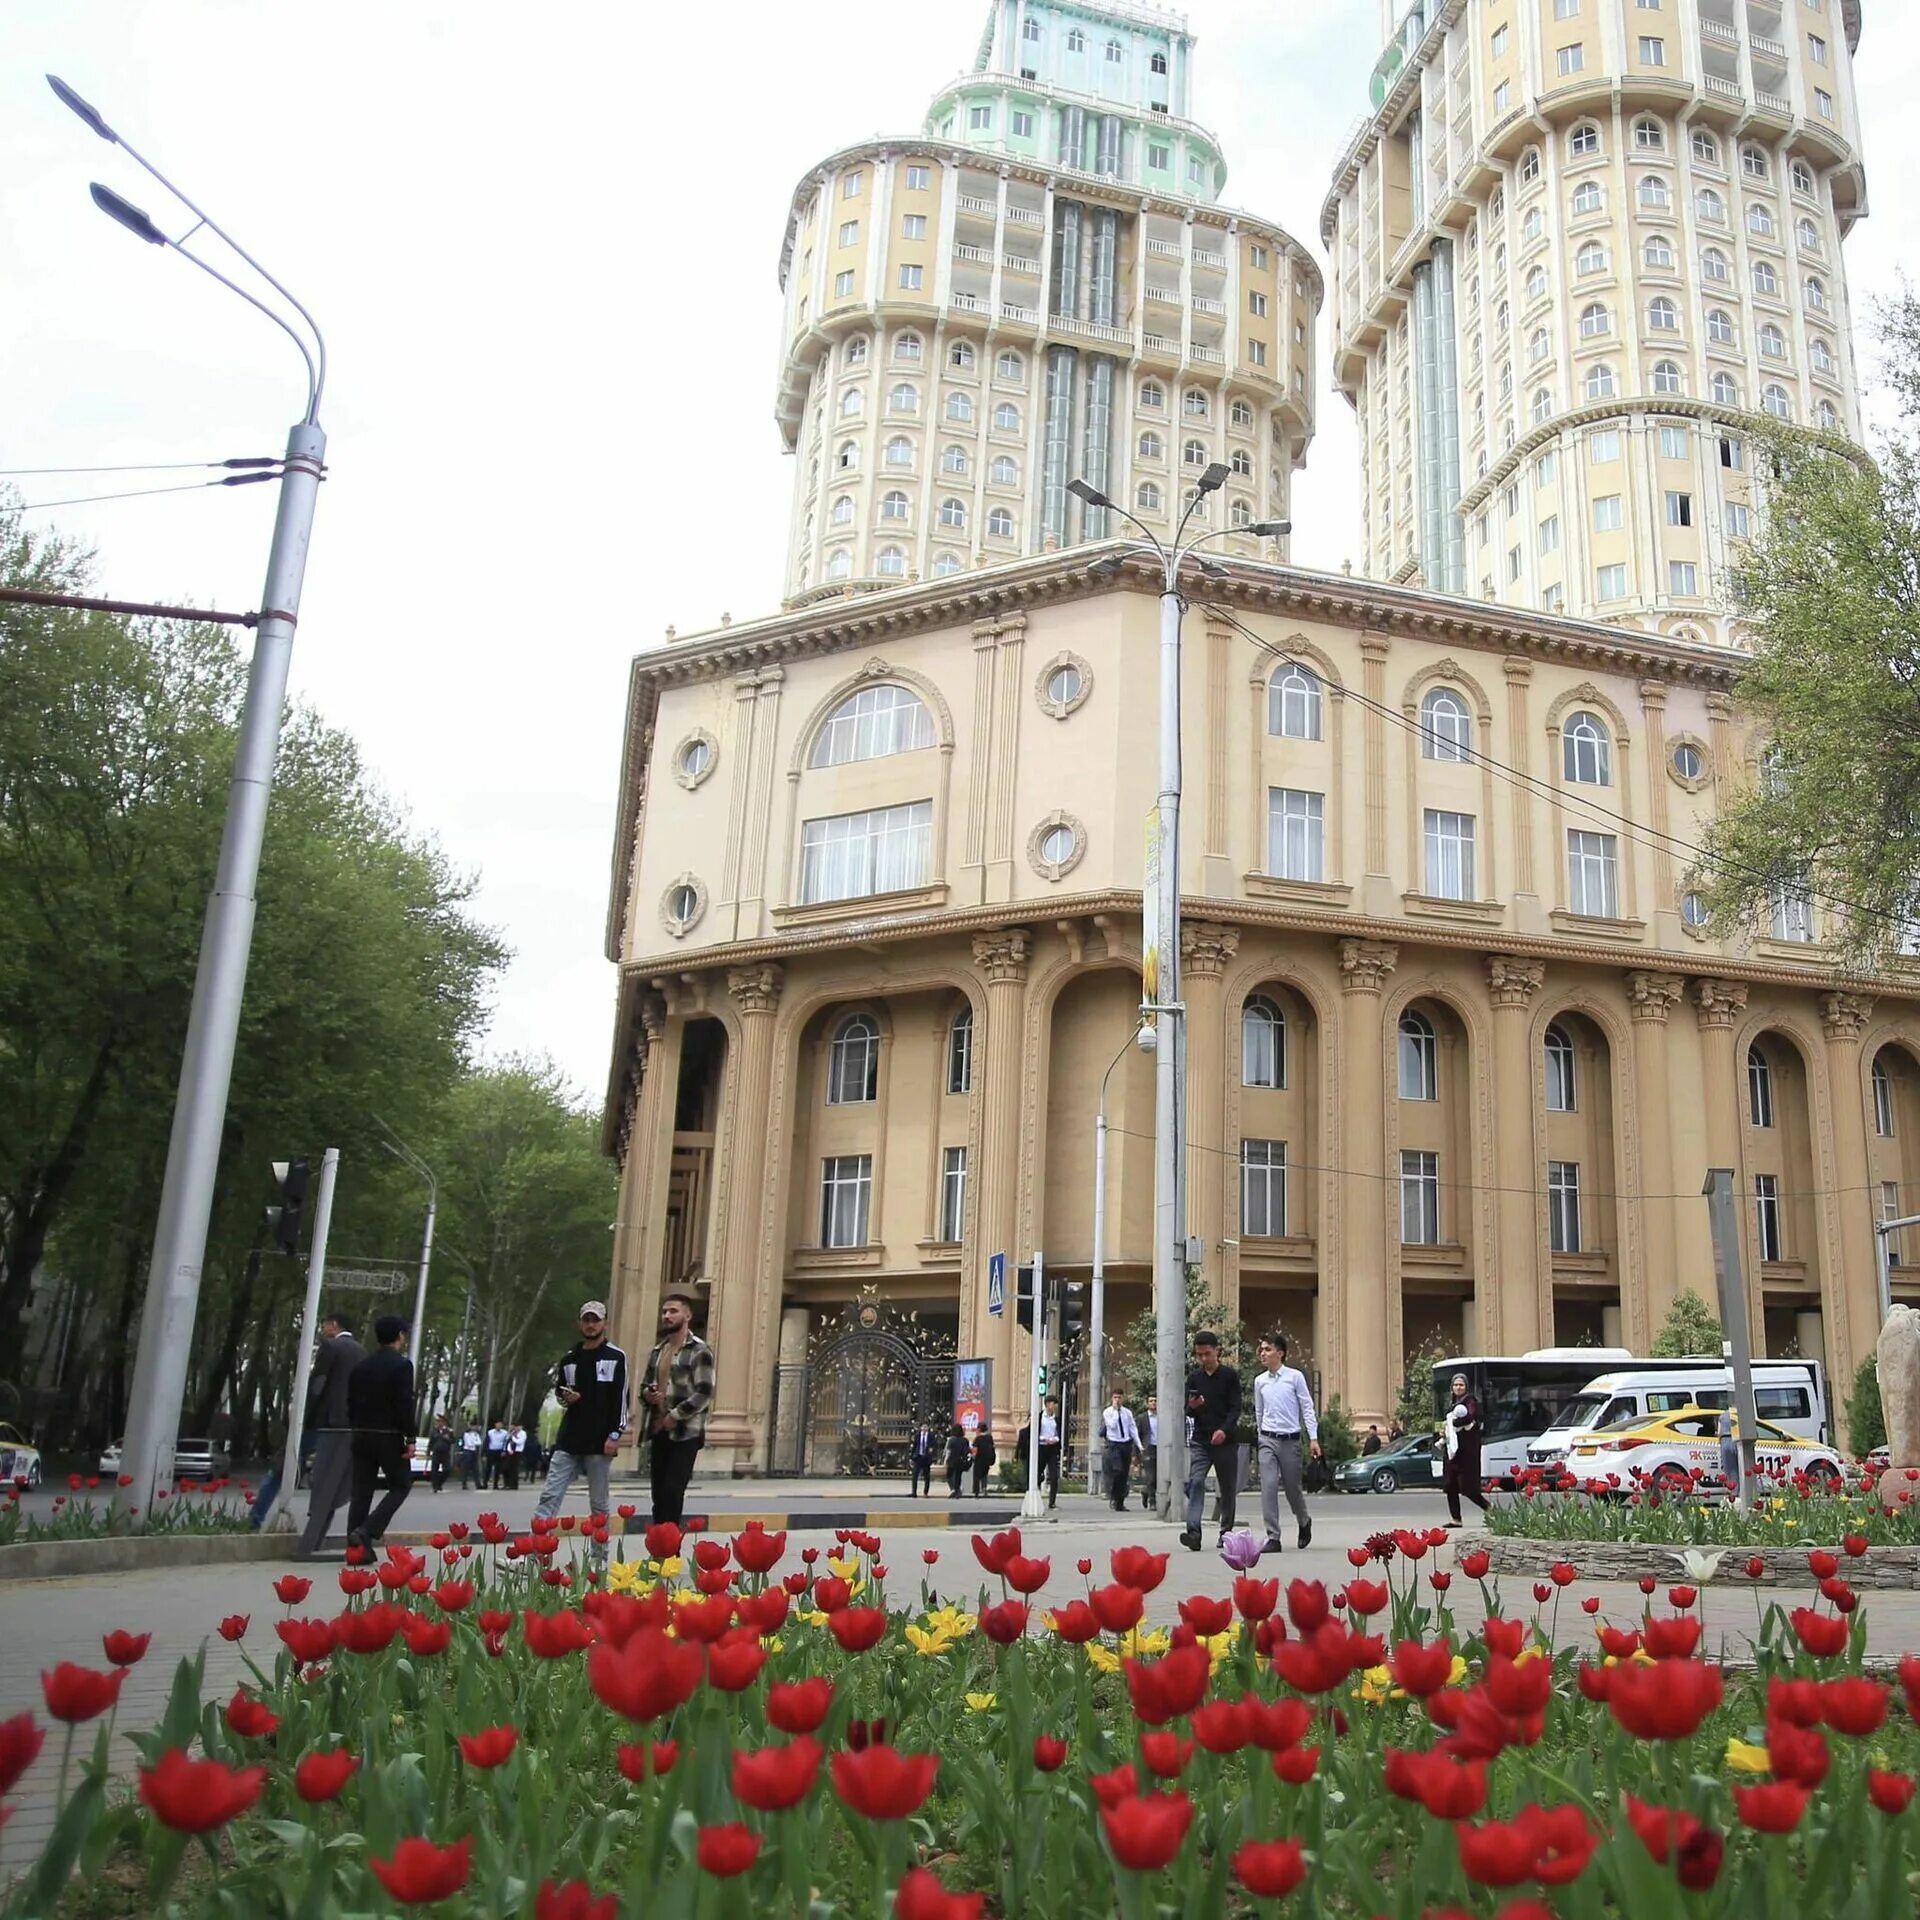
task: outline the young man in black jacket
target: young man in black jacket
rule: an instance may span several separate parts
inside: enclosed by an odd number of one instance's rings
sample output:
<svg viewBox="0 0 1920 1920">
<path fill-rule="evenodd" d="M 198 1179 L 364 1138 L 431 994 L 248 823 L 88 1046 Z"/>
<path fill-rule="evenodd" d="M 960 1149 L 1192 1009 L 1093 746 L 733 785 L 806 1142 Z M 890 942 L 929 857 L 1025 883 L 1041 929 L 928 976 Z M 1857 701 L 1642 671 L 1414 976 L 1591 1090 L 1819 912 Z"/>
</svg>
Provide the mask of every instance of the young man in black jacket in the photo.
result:
<svg viewBox="0 0 1920 1920">
<path fill-rule="evenodd" d="M 407 1323 L 397 1314 L 386 1314 L 375 1321 L 376 1350 L 358 1362 L 347 1382 L 347 1412 L 352 1431 L 352 1494 L 348 1518 L 348 1543 L 372 1551 L 413 1486 L 410 1453 L 414 1430 L 414 1367 L 406 1355 Z M 372 1507 L 376 1484 L 384 1484 L 385 1492 L 378 1508 Z"/>
<path fill-rule="evenodd" d="M 1210 1469 L 1216 1474 L 1220 1500 L 1220 1529 L 1222 1537 L 1234 1527 L 1238 1472 L 1238 1433 L 1242 1404 L 1241 1382 L 1236 1368 L 1222 1363 L 1218 1335 L 1204 1329 L 1194 1337 L 1197 1364 L 1187 1376 L 1185 1401 L 1190 1433 L 1186 1494 L 1186 1525 L 1180 1539 L 1191 1550 L 1201 1550 L 1205 1482 Z"/>
<path fill-rule="evenodd" d="M 550 1458 L 548 1473 L 535 1516 L 549 1517 L 558 1513 L 575 1477 L 585 1471 L 592 1513 L 610 1514 L 610 1469 L 629 1425 L 629 1387 L 626 1355 L 606 1337 L 606 1303 L 596 1299 L 584 1303 L 579 1314 L 580 1340 L 553 1368 L 554 1388 L 564 1410 Z"/>
</svg>

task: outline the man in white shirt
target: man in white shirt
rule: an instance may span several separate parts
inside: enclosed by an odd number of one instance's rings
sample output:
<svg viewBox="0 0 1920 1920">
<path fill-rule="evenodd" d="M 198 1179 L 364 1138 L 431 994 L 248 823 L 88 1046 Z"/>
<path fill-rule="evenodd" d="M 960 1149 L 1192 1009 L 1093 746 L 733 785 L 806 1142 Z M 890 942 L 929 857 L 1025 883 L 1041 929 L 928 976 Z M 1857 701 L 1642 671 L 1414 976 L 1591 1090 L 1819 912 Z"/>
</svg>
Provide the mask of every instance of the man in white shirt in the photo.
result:
<svg viewBox="0 0 1920 1920">
<path fill-rule="evenodd" d="M 469 1423 L 462 1435 L 460 1443 L 461 1481 L 463 1490 L 478 1488 L 480 1479 L 483 1436 L 477 1425 Z"/>
<path fill-rule="evenodd" d="M 1040 1479 L 1047 1489 L 1047 1505 L 1051 1510 L 1057 1502 L 1062 1452 L 1058 1399 L 1050 1396 L 1043 1401 L 1038 1438 L 1038 1463 Z"/>
<path fill-rule="evenodd" d="M 1259 1352 L 1264 1370 L 1255 1377 L 1253 1397 L 1260 1469 L 1262 1510 L 1266 1536 L 1265 1552 L 1278 1553 L 1284 1551 L 1279 1535 L 1279 1497 L 1282 1486 L 1298 1526 L 1297 1546 L 1303 1549 L 1311 1543 L 1312 1529 L 1302 1486 L 1302 1438 L 1317 1459 L 1321 1454 L 1315 1409 L 1305 1375 L 1287 1364 L 1287 1338 L 1276 1330 L 1261 1339 Z"/>
<path fill-rule="evenodd" d="M 1151 1512 L 1156 1504 L 1159 1433 L 1158 1428 L 1157 1395 L 1149 1393 L 1146 1399 L 1145 1437 L 1143 1450 L 1144 1480 L 1142 1499 L 1143 1508 Z"/>
<path fill-rule="evenodd" d="M 1138 1426 L 1132 1411 L 1125 1404 L 1124 1390 L 1118 1386 L 1112 1388 L 1109 1407 L 1102 1411 L 1105 1477 L 1110 1505 L 1117 1512 L 1125 1509 L 1132 1457 L 1141 1444 Z"/>
</svg>

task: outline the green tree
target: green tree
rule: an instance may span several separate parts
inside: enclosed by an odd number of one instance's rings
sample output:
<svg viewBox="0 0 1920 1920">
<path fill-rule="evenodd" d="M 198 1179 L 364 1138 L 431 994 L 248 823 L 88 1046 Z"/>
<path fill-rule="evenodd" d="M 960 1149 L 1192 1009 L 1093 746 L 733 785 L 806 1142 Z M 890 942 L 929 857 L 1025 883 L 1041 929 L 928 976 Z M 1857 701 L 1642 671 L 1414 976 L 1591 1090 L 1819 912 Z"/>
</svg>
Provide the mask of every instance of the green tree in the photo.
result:
<svg viewBox="0 0 1920 1920">
<path fill-rule="evenodd" d="M 1738 685 L 1742 710 L 1766 742 L 1762 778 L 1734 795 L 1714 820 L 1694 880 L 1723 929 L 1765 926 L 1779 897 L 1816 889 L 1833 908 L 1823 921 L 1850 968 L 1868 970 L 1894 952 L 1920 909 L 1920 302 L 1910 290 L 1880 310 L 1878 330 L 1898 419 L 1877 446 L 1877 464 L 1836 442 L 1780 429 L 1754 442 L 1755 463 L 1764 484 L 1765 522 L 1732 577 L 1733 610 L 1751 634 L 1753 653 Z"/>
<path fill-rule="evenodd" d="M 1325 1468 L 1329 1474 L 1359 1455 L 1360 1443 L 1352 1420 L 1339 1395 L 1334 1394 L 1319 1413 L 1319 1434 Z"/>
<path fill-rule="evenodd" d="M 1408 1434 L 1432 1432 L 1437 1424 L 1434 1402 L 1433 1369 L 1438 1363 L 1453 1356 L 1453 1350 L 1439 1333 L 1430 1334 L 1408 1357 L 1395 1407 L 1395 1419 Z"/>
<path fill-rule="evenodd" d="M 1239 1369 L 1244 1377 L 1254 1358 L 1255 1347 L 1243 1322 L 1229 1311 L 1224 1300 L 1214 1295 L 1200 1267 L 1189 1267 L 1186 1274 L 1186 1342 L 1183 1353 L 1190 1357 L 1194 1335 L 1205 1328 L 1220 1336 L 1222 1361 Z M 1111 1378 L 1126 1384 L 1131 1394 L 1140 1395 L 1157 1390 L 1157 1318 L 1152 1306 L 1135 1315 L 1115 1342 Z"/>
<path fill-rule="evenodd" d="M 1650 1352 L 1653 1357 L 1721 1356 L 1723 1335 L 1716 1313 L 1695 1290 L 1687 1288 L 1676 1297 L 1661 1328 L 1651 1343 Z"/>
<path fill-rule="evenodd" d="M 1857 1368 L 1846 1408 L 1849 1444 L 1855 1457 L 1863 1457 L 1875 1448 L 1886 1444 L 1886 1433 L 1876 1357 L 1870 1354 Z"/>
</svg>

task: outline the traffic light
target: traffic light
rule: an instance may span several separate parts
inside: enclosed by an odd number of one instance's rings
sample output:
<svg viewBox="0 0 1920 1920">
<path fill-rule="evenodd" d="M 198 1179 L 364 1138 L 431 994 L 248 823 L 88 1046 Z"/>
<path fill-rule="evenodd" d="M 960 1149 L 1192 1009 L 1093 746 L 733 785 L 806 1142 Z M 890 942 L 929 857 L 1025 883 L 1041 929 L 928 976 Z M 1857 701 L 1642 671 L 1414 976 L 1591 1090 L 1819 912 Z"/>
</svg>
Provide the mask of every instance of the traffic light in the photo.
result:
<svg viewBox="0 0 1920 1920">
<path fill-rule="evenodd" d="M 1049 1368 L 1045 1363 L 1038 1368 L 1038 1384 L 1040 1393 L 1043 1399 L 1047 1396 Z"/>
<path fill-rule="evenodd" d="M 1016 1311 L 1019 1326 L 1031 1333 L 1034 1327 L 1034 1270 L 1031 1264 L 1017 1268 Z"/>
<path fill-rule="evenodd" d="M 1086 1331 L 1087 1291 L 1085 1283 L 1068 1280 L 1062 1292 L 1061 1339 L 1063 1346 L 1081 1339 Z"/>
<path fill-rule="evenodd" d="M 287 1255 L 297 1255 L 300 1227 L 309 1180 L 308 1162 L 302 1158 L 272 1164 L 272 1170 L 279 1196 L 279 1204 L 267 1207 L 266 1215 L 275 1245 Z"/>
</svg>

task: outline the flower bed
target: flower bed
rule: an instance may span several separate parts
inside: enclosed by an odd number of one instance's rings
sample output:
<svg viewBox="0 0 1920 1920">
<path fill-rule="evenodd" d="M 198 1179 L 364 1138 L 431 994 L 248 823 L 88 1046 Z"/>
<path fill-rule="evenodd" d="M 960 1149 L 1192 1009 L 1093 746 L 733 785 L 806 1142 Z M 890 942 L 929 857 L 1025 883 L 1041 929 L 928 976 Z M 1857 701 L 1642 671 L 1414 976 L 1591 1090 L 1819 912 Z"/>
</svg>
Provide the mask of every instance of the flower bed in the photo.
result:
<svg viewBox="0 0 1920 1920">
<path fill-rule="evenodd" d="M 1488 1550 L 1494 1573 L 1533 1577 L 1549 1573 L 1553 1565 L 1566 1559 L 1570 1544 L 1577 1544 L 1581 1576 L 1588 1580 L 1632 1582 L 1648 1576 L 1659 1582 L 1738 1575 L 1761 1585 L 1812 1588 L 1824 1577 L 1814 1569 L 1828 1560 L 1844 1560 L 1847 1581 L 1855 1588 L 1910 1591 L 1920 1586 L 1920 1548 L 1870 1547 L 1862 1536 L 1847 1536 L 1832 1550 L 1774 1546 L 1748 1552 L 1737 1548 L 1702 1548 L 1627 1540 L 1590 1541 L 1566 1534 L 1540 1537 L 1485 1532 L 1460 1534 L 1455 1541 L 1460 1551 Z"/>
<path fill-rule="evenodd" d="M 66 1663 L 43 1677 L 45 1705 L 67 1747 L 54 1837 L 7 1911 L 23 1914 L 355 1915 L 403 1910 L 558 1920 L 751 1915 L 944 1920 L 986 1912 L 1064 1920 L 1241 1914 L 1545 1916 L 1909 1916 L 1915 1911 L 1920 1658 L 1890 1686 L 1861 1672 L 1864 1614 L 1837 1574 L 1810 1608 L 1755 1607 L 1760 1672 L 1735 1676 L 1704 1656 L 1697 1590 L 1678 1586 L 1614 1623 L 1564 1563 L 1509 1617 L 1485 1551 L 1435 1569 L 1436 1533 L 1398 1531 L 1355 1548 L 1344 1588 L 1221 1571 L 1219 1593 L 1182 1600 L 1177 1624 L 1147 1625 L 1167 1556 L 1122 1546 L 1073 1601 L 1040 1615 L 1028 1600 L 1051 1576 L 1014 1530 L 973 1540 L 972 1601 L 940 1601 L 938 1550 L 903 1578 L 872 1534 L 850 1533 L 825 1557 L 752 1527 L 726 1541 L 651 1529 L 646 1555 L 591 1577 L 591 1534 L 562 1522 L 517 1540 L 490 1519 L 341 1571 L 339 1611 L 301 1574 L 277 1583 L 283 1619 L 219 1621 L 221 1635 L 255 1651 L 250 1680 L 223 1703 L 201 1699 L 202 1661 L 183 1662 L 161 1723 L 140 1735 L 137 1791 L 111 1786 L 107 1727 L 143 1637 L 108 1635 L 105 1669 Z M 28 1713 L 0 1725 L 0 1793 L 13 1787 L 50 1730 Z M 1561 1606 L 1596 1616 L 1585 1651 L 1549 1651 Z M 1477 1581 L 1490 1618 L 1468 1634 L 1448 1606 L 1455 1581 Z"/>
<path fill-rule="evenodd" d="M 45 1519 L 28 1512 L 21 1503 L 29 1482 L 19 1476 L 0 1494 L 0 1546 L 127 1536 L 243 1533 L 250 1530 L 249 1511 L 253 1489 L 225 1478 L 199 1482 L 184 1479 L 173 1489 L 156 1489 L 154 1507 L 143 1517 L 136 1508 L 115 1509 L 113 1483 L 74 1472 L 68 1479 L 68 1492 L 55 1498 Z M 124 1475 L 117 1483 L 121 1489 L 132 1484 Z"/>
</svg>

